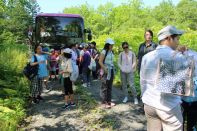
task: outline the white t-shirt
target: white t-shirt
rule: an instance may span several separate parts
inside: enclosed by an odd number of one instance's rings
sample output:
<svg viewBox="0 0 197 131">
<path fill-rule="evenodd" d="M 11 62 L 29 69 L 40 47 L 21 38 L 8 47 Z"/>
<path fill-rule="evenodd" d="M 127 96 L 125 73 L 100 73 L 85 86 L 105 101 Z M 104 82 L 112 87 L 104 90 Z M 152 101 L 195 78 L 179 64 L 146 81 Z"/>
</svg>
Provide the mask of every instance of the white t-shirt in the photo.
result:
<svg viewBox="0 0 197 131">
<path fill-rule="evenodd" d="M 81 50 L 80 52 L 80 56 L 81 58 L 84 54 L 85 53 L 84 50 Z"/>
</svg>

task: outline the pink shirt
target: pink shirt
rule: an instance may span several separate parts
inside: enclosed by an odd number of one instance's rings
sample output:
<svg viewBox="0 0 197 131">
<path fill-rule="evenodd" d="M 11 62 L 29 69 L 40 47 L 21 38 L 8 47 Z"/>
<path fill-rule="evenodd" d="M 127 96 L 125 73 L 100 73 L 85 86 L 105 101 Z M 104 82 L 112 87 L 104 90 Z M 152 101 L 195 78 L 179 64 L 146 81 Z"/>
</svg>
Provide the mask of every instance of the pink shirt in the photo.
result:
<svg viewBox="0 0 197 131">
<path fill-rule="evenodd" d="M 123 52 L 119 54 L 118 65 L 121 71 L 125 73 L 128 73 L 133 72 L 136 64 L 136 60 L 135 55 L 133 52 L 129 51 L 127 54 L 124 52 Z"/>
</svg>

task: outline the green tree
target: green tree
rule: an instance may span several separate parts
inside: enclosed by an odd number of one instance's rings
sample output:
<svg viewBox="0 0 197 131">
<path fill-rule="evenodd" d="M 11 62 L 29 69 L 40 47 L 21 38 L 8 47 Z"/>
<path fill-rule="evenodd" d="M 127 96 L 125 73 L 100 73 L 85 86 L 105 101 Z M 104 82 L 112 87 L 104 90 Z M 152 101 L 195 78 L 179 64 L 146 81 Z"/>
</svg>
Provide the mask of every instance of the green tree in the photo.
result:
<svg viewBox="0 0 197 131">
<path fill-rule="evenodd" d="M 177 22 L 181 24 L 181 26 L 185 28 L 189 28 L 193 30 L 197 30 L 197 1 L 195 0 L 182 0 L 178 3 L 177 7 L 176 12 L 177 10 L 177 15 L 176 13 L 177 18 Z"/>
<path fill-rule="evenodd" d="M 0 40 L 6 39 L 4 38 L 5 34 L 10 34 L 11 39 L 12 39 L 15 41 L 20 41 L 24 39 L 27 35 L 27 30 L 30 24 L 31 26 L 32 24 L 36 14 L 39 12 L 39 7 L 36 1 L 30 0 L 5 0 L 1 3 L 3 3 L 3 10 L 1 15 L 0 16 L 0 28 L 1 26 L 3 30 L 0 31 Z M 11 35 L 12 34 L 14 35 Z"/>
<path fill-rule="evenodd" d="M 176 23 L 175 14 L 176 14 L 175 12 L 176 8 L 175 10 L 175 4 L 174 6 L 171 0 L 169 0 L 161 2 L 159 6 L 157 6 L 153 9 L 151 13 L 153 18 L 154 18 L 158 21 L 162 23 L 164 25 L 170 24 L 174 24 Z"/>
</svg>

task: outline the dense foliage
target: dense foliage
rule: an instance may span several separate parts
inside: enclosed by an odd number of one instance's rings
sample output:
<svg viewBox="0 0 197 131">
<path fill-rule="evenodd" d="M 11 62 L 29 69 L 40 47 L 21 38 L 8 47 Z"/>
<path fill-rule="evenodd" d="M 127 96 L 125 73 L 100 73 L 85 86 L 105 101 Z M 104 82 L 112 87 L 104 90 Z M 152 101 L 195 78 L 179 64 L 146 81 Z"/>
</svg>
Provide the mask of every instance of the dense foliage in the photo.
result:
<svg viewBox="0 0 197 131">
<path fill-rule="evenodd" d="M 82 15 L 84 19 L 86 28 L 90 28 L 93 33 L 93 38 L 97 43 L 98 49 L 103 49 L 105 39 L 109 37 L 113 38 L 117 44 L 114 47 L 114 51 L 117 56 L 119 52 L 122 51 L 121 44 L 124 40 L 130 43 L 130 48 L 137 54 L 139 46 L 144 40 L 144 31 L 147 29 L 151 29 L 154 33 L 154 42 L 158 42 L 157 39 L 157 32 L 165 26 L 168 25 L 173 25 L 185 31 L 185 34 L 181 38 L 181 44 L 187 45 L 191 49 L 197 50 L 197 44 L 196 46 L 197 38 L 197 7 L 197 0 L 182 0 L 176 5 L 173 4 L 172 0 L 165 0 L 161 2 L 158 6 L 153 7 L 149 7 L 145 6 L 142 0 L 128 0 L 128 1 L 118 6 L 114 6 L 113 3 L 108 2 L 107 4 L 99 5 L 96 9 L 91 6 L 87 3 L 79 6 L 69 7 L 71 8 L 65 8 L 63 12 L 66 13 L 74 13 Z M 117 77 L 115 79 L 115 85 L 120 83 L 119 73 L 117 73 Z M 135 82 L 137 86 L 139 92 L 139 77 L 137 74 L 136 77 Z"/>
<path fill-rule="evenodd" d="M 86 27 L 91 29 L 93 33 L 94 37 L 100 48 L 103 48 L 104 40 L 108 37 L 114 38 L 117 44 L 115 49 L 119 49 L 120 43 L 124 41 L 128 41 L 135 52 L 137 53 L 138 48 L 140 43 L 144 41 L 144 37 L 143 36 L 145 29 L 152 29 L 154 32 L 154 41 L 158 42 L 157 41 L 156 35 L 159 30 L 163 27 L 167 25 L 174 25 L 186 31 L 186 35 L 181 40 L 182 44 L 186 44 L 190 47 L 194 48 L 195 46 L 194 44 L 196 40 L 197 18 L 197 0 L 181 0 L 177 5 L 173 5 L 172 0 L 165 0 L 155 7 L 147 7 L 143 4 L 142 0 L 127 0 L 129 1 L 118 6 L 114 6 L 113 4 L 109 2 L 103 5 L 98 6 L 96 9 L 91 6 L 87 3 L 79 6 L 67 8 L 64 9 L 64 13 L 74 13 L 81 14 L 84 18 Z"/>
<path fill-rule="evenodd" d="M 164 26 L 169 24 L 174 25 L 186 31 L 186 33 L 181 39 L 181 43 L 187 45 L 192 49 L 197 50 L 196 41 L 197 43 L 197 8 L 197 0 L 181 0 L 177 5 L 173 5 L 172 1 L 168 0 L 165 0 L 155 7 L 146 7 L 141 0 L 128 0 L 128 1 L 118 6 L 114 6 L 111 2 L 99 6 L 95 9 L 87 3 L 76 7 L 65 8 L 63 12 L 66 13 L 70 13 L 81 14 L 84 18 L 86 28 L 90 28 L 93 33 L 93 38 L 97 43 L 99 49 L 103 48 L 104 41 L 108 37 L 112 38 L 117 42 L 114 48 L 116 56 L 120 50 L 121 52 L 120 43 L 127 40 L 136 54 L 138 50 L 139 44 L 144 41 L 144 37 L 143 37 L 145 29 L 152 29 L 154 32 L 154 41 L 157 42 L 156 33 Z M 39 6 L 35 0 L 1 0 L 0 3 L 0 130 L 15 130 L 19 122 L 24 118 L 25 114 L 24 105 L 25 107 L 25 99 L 29 91 L 27 80 L 23 77 L 21 72 L 27 61 L 28 56 L 27 54 L 28 49 L 25 45 L 25 38 L 27 38 L 27 33 L 29 26 L 33 24 L 35 16 L 39 11 Z M 139 88 L 139 77 L 136 74 L 135 82 Z M 120 79 L 116 76 L 116 84 L 120 83 Z"/>
<path fill-rule="evenodd" d="M 28 83 L 27 79 L 23 77 L 22 71 L 27 61 L 28 55 L 28 47 L 24 44 L 27 37 L 28 26 L 33 24 L 33 19 L 36 13 L 39 9 L 36 1 L 30 0 L 1 0 L 0 3 L 0 130 L 4 131 L 12 130 L 16 130 L 18 126 L 20 121 L 25 117 L 25 109 L 27 97 L 29 94 L 29 90 Z"/>
</svg>

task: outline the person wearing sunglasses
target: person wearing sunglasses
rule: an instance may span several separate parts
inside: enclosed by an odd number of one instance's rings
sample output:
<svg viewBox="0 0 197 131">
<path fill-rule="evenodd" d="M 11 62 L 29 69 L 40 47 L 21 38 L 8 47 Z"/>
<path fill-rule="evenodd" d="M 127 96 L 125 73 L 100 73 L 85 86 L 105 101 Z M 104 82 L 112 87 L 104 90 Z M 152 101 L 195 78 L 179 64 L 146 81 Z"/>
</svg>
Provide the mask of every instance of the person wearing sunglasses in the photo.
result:
<svg viewBox="0 0 197 131">
<path fill-rule="evenodd" d="M 125 99 L 124 97 L 123 103 L 126 103 L 128 100 L 128 92 L 127 85 L 129 84 L 130 87 L 134 97 L 134 104 L 138 104 L 137 94 L 136 89 L 134 83 L 134 73 L 136 65 L 136 58 L 135 54 L 131 51 L 129 49 L 129 44 L 127 42 L 123 42 L 122 44 L 123 52 L 122 52 L 119 54 L 118 65 L 120 69 L 121 78 L 123 91 L 124 91 Z"/>
</svg>

